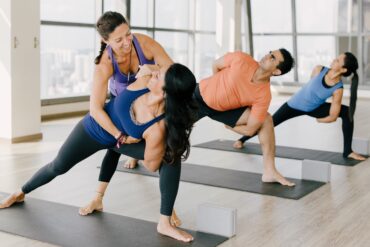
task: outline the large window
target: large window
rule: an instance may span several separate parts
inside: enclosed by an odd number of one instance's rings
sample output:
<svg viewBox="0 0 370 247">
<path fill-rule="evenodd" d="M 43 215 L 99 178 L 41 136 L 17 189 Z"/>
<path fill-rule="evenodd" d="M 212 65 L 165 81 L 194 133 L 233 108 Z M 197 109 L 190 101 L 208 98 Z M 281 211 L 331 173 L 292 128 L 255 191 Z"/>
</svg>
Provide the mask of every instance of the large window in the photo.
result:
<svg viewBox="0 0 370 247">
<path fill-rule="evenodd" d="M 293 40 L 292 36 L 293 32 L 292 23 L 292 12 L 290 11 L 291 7 L 291 0 L 253 0 L 251 3 L 252 27 L 253 33 L 253 53 L 255 59 L 259 60 L 271 50 L 275 50 L 280 48 L 284 48 L 292 52 L 293 52 Z M 271 78 L 272 82 L 290 82 L 294 81 L 294 70 L 285 75 Z"/>
<path fill-rule="evenodd" d="M 174 61 L 187 65 L 195 74 L 198 80 L 212 74 L 211 66 L 216 57 L 216 0 L 180 0 L 176 1 L 160 0 L 87 0 L 76 1 L 70 0 L 41 0 L 41 98 L 50 102 L 57 98 L 69 98 L 89 95 L 90 93 L 94 65 L 93 61 L 100 47 L 100 39 L 94 27 L 98 17 L 105 11 L 111 10 L 125 13 L 133 32 L 143 33 L 152 37 L 162 45 Z"/>
<path fill-rule="evenodd" d="M 195 74 L 198 80 L 212 74 L 211 66 L 216 56 L 216 5 L 217 1 L 213 0 L 180 0 L 176 1 L 160 0 L 136 0 L 130 2 L 130 23 L 133 31 L 141 32 L 151 36 L 162 45 L 172 59 L 176 62 L 182 63 L 188 66 Z"/>
<path fill-rule="evenodd" d="M 216 57 L 216 51 L 219 47 L 216 42 L 216 24 L 217 0 L 180 0 L 176 1 L 160 0 L 46 0 L 41 0 L 41 99 L 65 98 L 89 95 L 94 67 L 93 61 L 99 49 L 99 39 L 94 26 L 98 17 L 105 11 L 110 10 L 126 13 L 134 32 L 144 33 L 156 39 L 176 62 L 184 63 L 194 72 L 198 80 L 212 74 L 211 65 Z M 286 75 L 271 79 L 277 82 L 306 82 L 314 66 L 318 64 L 329 66 L 333 58 L 342 52 L 351 51 L 358 57 L 360 67 L 359 72 L 361 86 L 370 86 L 370 0 L 243 0 L 251 3 L 251 20 L 246 20 L 242 15 L 242 39 L 243 49 L 252 41 L 255 60 L 259 60 L 267 51 L 284 47 L 291 51 L 297 62 L 296 67 Z M 247 21 L 251 22 L 254 38 L 246 40 Z"/>
<path fill-rule="evenodd" d="M 47 25 L 41 27 L 41 38 L 42 42 L 41 51 L 41 94 L 43 99 L 48 98 L 56 98 L 81 95 L 89 94 L 92 77 L 92 73 L 95 47 L 95 32 L 93 28 L 87 28 L 63 26 L 55 26 Z"/>
<path fill-rule="evenodd" d="M 327 0 L 323 1 L 319 0 L 250 0 L 251 7 L 254 55 L 258 60 L 261 50 L 265 52 L 278 47 L 285 47 L 290 50 L 296 59 L 297 64 L 293 71 L 281 78 L 276 77 L 272 80 L 278 81 L 291 82 L 307 82 L 314 66 L 319 64 L 329 66 L 332 60 L 338 55 L 346 51 L 350 51 L 357 56 L 360 66 L 358 72 L 360 76 L 360 82 L 362 86 L 366 86 L 370 85 L 370 51 L 369 47 L 370 41 L 370 0 Z"/>
<path fill-rule="evenodd" d="M 50 99 L 71 97 L 85 95 L 89 95 L 93 72 L 94 59 L 97 49 L 97 37 L 94 26 L 96 19 L 101 13 L 96 5 L 97 1 L 85 0 L 78 1 L 68 0 L 41 0 L 40 4 L 41 8 L 40 12 L 41 18 L 41 99 Z"/>
</svg>

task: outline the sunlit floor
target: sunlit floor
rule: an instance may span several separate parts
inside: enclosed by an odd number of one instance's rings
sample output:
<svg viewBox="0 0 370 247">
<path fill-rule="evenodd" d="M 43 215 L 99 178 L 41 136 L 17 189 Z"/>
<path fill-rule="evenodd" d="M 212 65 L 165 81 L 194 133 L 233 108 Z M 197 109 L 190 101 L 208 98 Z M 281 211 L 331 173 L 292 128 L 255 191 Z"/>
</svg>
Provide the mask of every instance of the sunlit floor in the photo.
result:
<svg viewBox="0 0 370 247">
<path fill-rule="evenodd" d="M 370 159 L 354 167 L 332 166 L 332 181 L 298 201 L 181 182 L 175 210 L 183 221 L 183 227 L 196 230 L 196 211 L 199 204 L 207 202 L 237 209 L 237 235 L 219 246 L 225 247 L 234 246 L 240 247 L 249 246 L 369 246 L 370 240 L 370 205 Z M 18 188 L 39 168 L 51 160 L 79 118 L 45 122 L 42 124 L 43 140 L 38 142 L 15 144 L 0 144 L 0 192 L 12 192 Z M 156 222 L 159 215 L 159 192 L 158 179 L 136 175 L 121 173 L 116 173 L 112 180 L 104 201 L 104 211 L 127 216 Z M 99 171 L 96 167 L 101 162 L 104 152 L 100 152 L 82 162 L 65 175 L 59 177 L 47 185 L 33 192 L 28 196 L 55 202 L 77 206 L 81 206 L 88 202 L 94 193 Z M 283 124 L 275 129 L 277 144 L 281 145 L 342 152 L 341 120 L 331 124 L 320 124 L 310 117 L 299 117 Z M 262 172 L 262 160 L 260 156 L 224 152 L 193 148 L 188 162 L 198 164 L 255 172 Z M 198 143 L 219 138 L 234 139 L 239 136 L 225 129 L 223 125 L 206 118 L 197 123 L 192 135 L 192 144 Z M 355 121 L 355 136 L 370 138 L 370 100 L 359 100 Z M 0 246 L 52 246 L 52 245 L 0 232 Z M 277 166 L 286 177 L 300 178 L 301 168 L 300 162 L 295 160 L 277 159 Z M 274 96 L 270 111 L 275 111 L 288 97 Z"/>
</svg>

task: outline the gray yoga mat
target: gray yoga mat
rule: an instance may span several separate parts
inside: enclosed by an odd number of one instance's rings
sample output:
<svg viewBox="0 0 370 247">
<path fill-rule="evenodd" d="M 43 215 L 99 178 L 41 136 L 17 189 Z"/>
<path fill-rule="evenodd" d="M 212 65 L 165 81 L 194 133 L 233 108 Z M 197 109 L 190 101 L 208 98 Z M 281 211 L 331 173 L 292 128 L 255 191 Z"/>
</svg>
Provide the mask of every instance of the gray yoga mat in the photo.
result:
<svg viewBox="0 0 370 247">
<path fill-rule="evenodd" d="M 291 187 L 283 186 L 277 183 L 263 183 L 261 180 L 261 174 L 247 172 L 220 168 L 183 163 L 181 170 L 181 181 L 218 187 L 267 195 L 290 199 L 299 199 L 310 193 L 326 183 L 321 182 L 295 179 L 289 179 L 297 185 Z M 134 169 L 127 169 L 123 167 L 124 161 L 121 161 L 117 167 L 117 171 L 137 174 L 149 176 L 158 177 L 158 173 L 154 173 L 147 170 L 141 165 L 139 165 Z"/>
<path fill-rule="evenodd" d="M 115 247 L 119 246 L 132 247 L 142 247 L 146 246 L 157 247 L 190 246 L 216 246 L 227 240 L 228 238 L 200 232 L 189 231 L 194 237 L 194 242 L 190 243 L 183 243 L 157 233 L 156 228 L 156 223 L 103 212 L 94 214 L 89 216 L 82 216 L 78 215 L 78 208 L 72 206 L 50 202 L 38 199 L 26 198 L 26 202 L 16 204 L 9 208 L 0 210 L 0 231 L 5 232 L 48 243 L 63 246 L 73 246 L 80 247 L 84 246 L 95 247 Z M 0 193 L 1 199 L 8 195 L 4 193 Z"/>
<path fill-rule="evenodd" d="M 302 160 L 306 159 L 313 160 L 329 162 L 333 164 L 347 166 L 354 166 L 361 162 L 357 160 L 343 158 L 342 153 L 301 148 L 297 148 L 282 146 L 276 146 L 276 157 L 293 159 Z M 227 140 L 215 140 L 195 145 L 193 147 L 212 149 L 226 151 L 236 152 L 241 153 L 262 155 L 260 144 L 250 143 L 245 143 L 245 146 L 241 149 L 237 149 L 232 146 L 235 141 Z"/>
</svg>

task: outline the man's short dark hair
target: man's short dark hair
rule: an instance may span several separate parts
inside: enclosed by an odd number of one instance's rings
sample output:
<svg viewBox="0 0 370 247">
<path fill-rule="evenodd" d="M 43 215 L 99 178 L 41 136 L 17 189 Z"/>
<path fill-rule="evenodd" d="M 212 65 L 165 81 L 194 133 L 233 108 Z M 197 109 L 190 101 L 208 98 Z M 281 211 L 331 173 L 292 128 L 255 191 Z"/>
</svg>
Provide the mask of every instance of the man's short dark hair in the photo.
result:
<svg viewBox="0 0 370 247">
<path fill-rule="evenodd" d="M 283 61 L 278 64 L 277 69 L 279 69 L 281 71 L 281 75 L 283 75 L 289 72 L 294 66 L 294 60 L 290 53 L 290 52 L 283 48 L 280 48 L 279 50 L 283 57 Z"/>
</svg>

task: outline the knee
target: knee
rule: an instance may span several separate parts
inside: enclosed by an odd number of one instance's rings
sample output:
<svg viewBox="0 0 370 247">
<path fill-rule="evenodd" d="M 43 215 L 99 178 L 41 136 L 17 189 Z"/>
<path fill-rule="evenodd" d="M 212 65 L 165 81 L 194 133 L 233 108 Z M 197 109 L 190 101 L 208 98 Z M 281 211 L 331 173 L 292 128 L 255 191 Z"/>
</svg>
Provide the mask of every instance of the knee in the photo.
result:
<svg viewBox="0 0 370 247">
<path fill-rule="evenodd" d="M 56 176 L 61 175 L 67 172 L 70 169 L 67 169 L 65 165 L 64 167 L 62 162 L 53 161 L 53 162 L 48 165 L 48 168 L 49 172 L 50 172 Z"/>
<path fill-rule="evenodd" d="M 267 113 L 266 117 L 266 121 L 268 121 L 272 122 L 273 120 L 272 115 L 269 113 Z"/>
<path fill-rule="evenodd" d="M 273 126 L 273 119 L 270 113 L 267 113 L 266 117 L 264 121 L 263 125 L 268 126 Z"/>
</svg>

